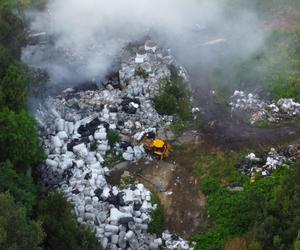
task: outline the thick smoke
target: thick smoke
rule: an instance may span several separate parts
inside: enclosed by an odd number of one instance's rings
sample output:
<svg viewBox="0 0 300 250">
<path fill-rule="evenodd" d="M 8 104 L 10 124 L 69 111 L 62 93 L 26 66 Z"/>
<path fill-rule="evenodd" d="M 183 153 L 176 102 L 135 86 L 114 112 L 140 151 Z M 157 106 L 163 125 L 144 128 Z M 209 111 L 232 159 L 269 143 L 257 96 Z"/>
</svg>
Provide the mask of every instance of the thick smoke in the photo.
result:
<svg viewBox="0 0 300 250">
<path fill-rule="evenodd" d="M 99 80 L 104 77 L 113 64 L 116 57 L 128 42 L 135 41 L 149 35 L 159 43 L 169 47 L 182 63 L 209 65 L 217 60 L 219 55 L 225 51 L 228 57 L 248 57 L 262 45 L 263 39 L 255 14 L 245 10 L 233 11 L 234 15 L 229 15 L 230 6 L 223 0 L 106 0 L 50 0 L 44 13 L 32 12 L 28 14 L 31 20 L 31 29 L 35 32 L 46 32 L 50 38 L 51 44 L 28 46 L 23 51 L 23 60 L 31 66 L 47 69 L 53 83 L 76 83 L 82 81 Z M 224 48 L 221 53 L 218 48 Z"/>
</svg>

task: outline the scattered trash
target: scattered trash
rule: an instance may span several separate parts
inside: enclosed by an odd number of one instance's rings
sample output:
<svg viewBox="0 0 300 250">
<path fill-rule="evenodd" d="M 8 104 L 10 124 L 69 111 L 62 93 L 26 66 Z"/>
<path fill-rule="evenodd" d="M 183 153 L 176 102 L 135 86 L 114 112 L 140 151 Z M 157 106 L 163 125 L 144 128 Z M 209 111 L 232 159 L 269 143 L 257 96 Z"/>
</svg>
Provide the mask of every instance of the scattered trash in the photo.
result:
<svg viewBox="0 0 300 250">
<path fill-rule="evenodd" d="M 240 91 L 236 90 L 230 98 L 230 102 L 229 104 L 231 108 L 232 112 L 238 112 L 247 113 L 249 117 L 250 123 L 253 124 L 259 121 L 263 121 L 276 122 L 289 118 L 300 117 L 300 104 L 293 101 L 293 99 L 285 98 L 280 99 L 276 102 L 269 102 L 261 100 L 258 95 L 250 93 L 246 94 L 244 91 Z"/>
<path fill-rule="evenodd" d="M 273 148 L 267 153 L 258 155 L 251 153 L 247 155 L 242 163 L 238 164 L 237 169 L 243 174 L 249 177 L 254 177 L 258 172 L 263 176 L 271 176 L 274 171 L 280 167 L 283 167 L 292 162 L 296 161 L 300 154 L 300 145 L 290 145 L 290 146 L 276 150 Z"/>
</svg>

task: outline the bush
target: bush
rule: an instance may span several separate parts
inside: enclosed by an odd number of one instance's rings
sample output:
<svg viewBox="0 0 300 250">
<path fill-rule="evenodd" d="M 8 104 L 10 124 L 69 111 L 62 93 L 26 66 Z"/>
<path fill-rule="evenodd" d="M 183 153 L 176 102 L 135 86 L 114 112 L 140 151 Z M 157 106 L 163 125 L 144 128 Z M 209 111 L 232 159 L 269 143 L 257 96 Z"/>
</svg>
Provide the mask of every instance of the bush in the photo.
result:
<svg viewBox="0 0 300 250">
<path fill-rule="evenodd" d="M 155 97 L 154 98 L 154 104 L 155 108 L 160 115 L 174 115 L 177 111 L 177 101 L 175 97 L 171 94 L 167 93 L 162 93 L 162 94 Z"/>
<path fill-rule="evenodd" d="M 97 250 L 101 249 L 100 243 L 97 240 L 94 233 L 86 226 L 78 225 L 76 220 L 74 216 L 71 211 L 71 206 L 63 196 L 62 194 L 58 193 L 51 193 L 39 203 L 37 214 L 38 213 L 39 220 L 43 221 L 43 226 L 46 234 L 46 238 L 44 244 L 45 249 L 52 250 L 63 250 L 67 249 L 78 250 Z"/>
<path fill-rule="evenodd" d="M 201 189 L 205 195 L 210 195 L 208 194 L 216 192 L 219 188 L 220 187 L 219 184 L 214 178 L 210 177 L 206 177 L 201 180 Z"/>
<path fill-rule="evenodd" d="M 157 204 L 157 208 L 151 212 L 151 220 L 149 224 L 148 230 L 149 232 L 158 235 L 162 235 L 160 234 L 164 231 L 165 219 L 165 212 L 163 207 L 161 203 L 157 194 L 153 193 L 151 195 L 151 200 L 152 204 Z"/>
<path fill-rule="evenodd" d="M 159 114 L 164 115 L 177 115 L 180 120 L 186 121 L 191 119 L 191 106 L 189 98 L 182 79 L 178 74 L 176 67 L 172 65 L 170 68 L 171 75 L 170 79 L 165 79 L 160 81 L 160 94 L 153 98 L 155 108 Z"/>
<path fill-rule="evenodd" d="M 195 250 L 218 250 L 222 249 L 225 243 L 229 238 L 230 237 L 228 232 L 223 228 L 215 227 L 217 228 L 210 229 L 203 233 L 193 237 L 193 240 L 197 242 L 196 243 Z"/>
<path fill-rule="evenodd" d="M 9 160 L 19 169 L 23 170 L 27 170 L 29 167 L 38 162 L 43 158 L 43 152 L 41 148 L 39 139 L 37 133 L 36 124 L 34 120 L 27 112 L 23 111 L 16 113 L 6 108 L 0 113 L 0 162 L 4 162 L 5 160 Z"/>
<path fill-rule="evenodd" d="M 118 132 L 111 129 L 108 129 L 107 133 L 107 137 L 109 145 L 112 147 L 118 142 L 120 142 L 121 138 Z"/>
<path fill-rule="evenodd" d="M 182 135 L 182 134 L 184 131 L 186 127 L 186 125 L 183 121 L 179 120 L 175 120 L 177 121 L 173 122 L 172 127 L 172 129 L 176 136 L 178 136 Z"/>
</svg>

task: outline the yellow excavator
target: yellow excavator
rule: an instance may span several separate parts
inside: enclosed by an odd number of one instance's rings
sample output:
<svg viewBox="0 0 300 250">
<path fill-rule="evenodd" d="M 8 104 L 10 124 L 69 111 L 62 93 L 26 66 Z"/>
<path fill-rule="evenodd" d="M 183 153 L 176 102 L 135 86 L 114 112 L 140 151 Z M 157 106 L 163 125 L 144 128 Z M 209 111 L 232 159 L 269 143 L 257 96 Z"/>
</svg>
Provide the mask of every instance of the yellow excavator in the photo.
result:
<svg viewBox="0 0 300 250">
<path fill-rule="evenodd" d="M 164 159 L 168 157 L 172 151 L 172 146 L 163 140 L 161 139 L 157 139 L 151 140 L 147 139 L 143 141 L 146 152 L 150 153 L 154 156 L 160 159 Z"/>
</svg>

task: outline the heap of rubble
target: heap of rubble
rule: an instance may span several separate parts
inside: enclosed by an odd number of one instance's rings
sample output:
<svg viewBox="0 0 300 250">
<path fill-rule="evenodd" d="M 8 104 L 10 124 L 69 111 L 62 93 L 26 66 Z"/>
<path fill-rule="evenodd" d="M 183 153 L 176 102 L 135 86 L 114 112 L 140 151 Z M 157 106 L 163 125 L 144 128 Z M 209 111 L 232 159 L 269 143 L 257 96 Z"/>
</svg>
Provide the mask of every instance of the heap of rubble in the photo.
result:
<svg viewBox="0 0 300 250">
<path fill-rule="evenodd" d="M 188 242 L 182 239 L 182 238 L 175 234 L 172 234 L 167 231 L 165 231 L 162 235 L 163 240 L 165 241 L 165 245 L 167 249 L 178 250 L 176 249 L 184 250 L 191 249 Z"/>
<path fill-rule="evenodd" d="M 293 99 L 285 98 L 280 99 L 276 102 L 268 102 L 261 100 L 259 96 L 255 94 L 250 93 L 246 94 L 244 91 L 240 91 L 236 90 L 230 98 L 230 102 L 229 104 L 231 108 L 232 112 L 242 112 L 248 114 L 251 124 L 253 124 L 259 121 L 263 121 L 276 122 L 285 119 L 296 117 L 300 117 L 300 104 L 294 101 Z"/>
<path fill-rule="evenodd" d="M 164 127 L 172 121 L 173 117 L 159 115 L 154 108 L 151 100 L 159 89 L 159 80 L 170 77 L 169 65 L 176 63 L 174 58 L 152 42 L 148 41 L 143 48 L 139 48 L 121 63 L 121 68 L 118 73 L 110 77 L 101 89 L 96 86 L 88 89 L 74 88 L 65 90 L 59 96 L 49 97 L 37 112 L 37 118 L 47 158 L 41 169 L 41 178 L 44 185 L 61 190 L 72 204 L 79 223 L 87 224 L 93 227 L 104 249 L 157 249 L 163 244 L 163 240 L 147 232 L 148 225 L 151 219 L 150 214 L 157 206 L 151 203 L 150 191 L 141 184 L 127 186 L 121 190 L 117 186 L 111 187 L 106 180 L 106 176 L 110 174 L 110 170 L 105 164 L 107 152 L 112 152 L 126 160 L 131 161 L 141 159 L 145 154 L 144 147 L 138 143 L 143 136 L 154 137 L 159 127 Z M 179 237 L 175 239 L 165 234 L 167 242 L 167 249 L 179 249 L 175 246 L 181 246 L 181 249 L 189 249 L 189 245 Z M 109 130 L 117 131 L 121 135 L 122 141 L 111 146 L 107 135 Z M 182 77 L 185 77 L 184 70 L 179 67 Z"/>
<path fill-rule="evenodd" d="M 280 167 L 286 166 L 290 163 L 294 162 L 300 155 L 300 145 L 291 145 L 287 147 L 277 150 L 273 148 L 266 154 L 262 154 L 258 155 L 251 153 L 247 155 L 242 163 L 238 164 L 237 169 L 243 174 L 249 177 L 254 177 L 257 173 L 261 173 L 262 176 L 271 176 L 274 171 Z"/>
</svg>

